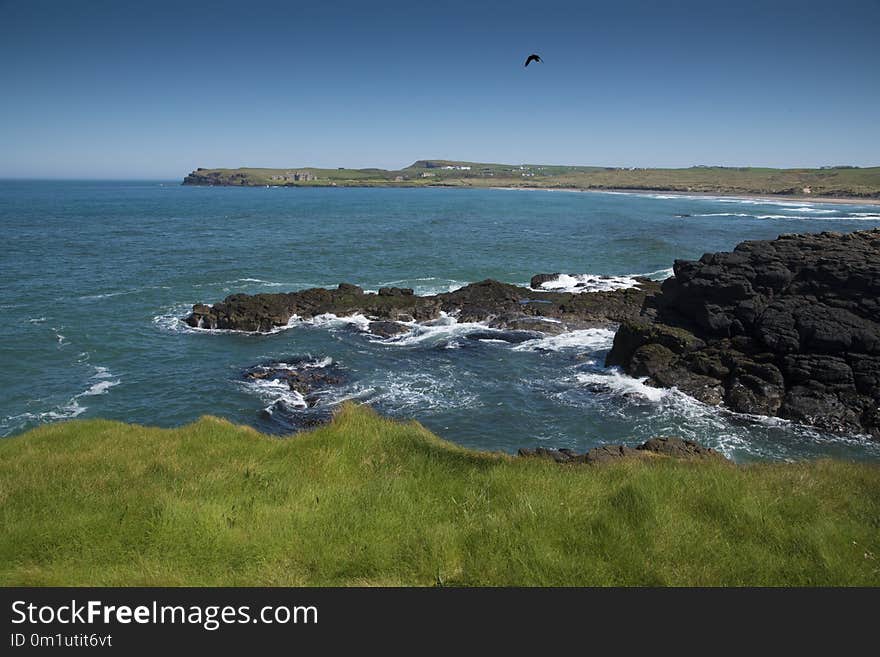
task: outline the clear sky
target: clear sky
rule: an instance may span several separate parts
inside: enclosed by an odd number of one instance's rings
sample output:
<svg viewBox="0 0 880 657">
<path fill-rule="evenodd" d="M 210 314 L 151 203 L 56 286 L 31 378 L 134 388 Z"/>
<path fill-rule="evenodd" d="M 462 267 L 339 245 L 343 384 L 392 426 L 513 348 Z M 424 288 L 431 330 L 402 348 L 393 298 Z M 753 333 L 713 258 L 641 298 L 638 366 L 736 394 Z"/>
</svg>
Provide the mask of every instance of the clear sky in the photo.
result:
<svg viewBox="0 0 880 657">
<path fill-rule="evenodd" d="M 396 169 L 422 157 L 499 162 L 687 167 L 694 164 L 795 166 L 880 165 L 880 0 L 643 2 L 629 0 L 562 2 L 547 0 L 447 3 L 438 1 L 374 2 L 215 0 L 209 2 L 0 0 L 0 177 L 138 177 L 179 179 L 194 167 L 280 166 L 377 166 Z M 530 52 L 540 53 L 545 63 L 521 66 Z"/>
</svg>

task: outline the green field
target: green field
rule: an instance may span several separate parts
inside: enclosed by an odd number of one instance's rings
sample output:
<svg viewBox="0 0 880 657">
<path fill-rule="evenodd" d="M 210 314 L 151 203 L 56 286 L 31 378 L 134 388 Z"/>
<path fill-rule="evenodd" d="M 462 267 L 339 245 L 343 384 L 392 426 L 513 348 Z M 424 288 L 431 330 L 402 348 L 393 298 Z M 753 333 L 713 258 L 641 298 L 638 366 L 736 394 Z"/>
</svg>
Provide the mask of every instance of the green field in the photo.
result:
<svg viewBox="0 0 880 657">
<path fill-rule="evenodd" d="M 441 160 L 420 160 L 401 170 L 367 169 L 322 169 L 310 167 L 283 169 L 251 168 L 227 169 L 198 169 L 185 177 L 184 184 L 256 186 L 373 186 L 536 187 L 540 188 L 612 190 L 618 189 L 702 193 L 777 195 L 870 198 L 880 198 L 880 168 L 831 167 L 819 169 L 781 169 L 746 167 L 695 167 L 675 169 L 492 164 Z M 301 180 L 294 180 L 295 174 L 308 174 Z"/>
<path fill-rule="evenodd" d="M 880 467 L 832 461 L 742 466 L 657 459 L 604 466 L 568 465 L 469 451 L 439 439 L 418 424 L 387 421 L 364 407 L 345 406 L 330 425 L 284 440 L 211 417 L 170 431 L 95 419 L 48 425 L 0 442 L 0 585 L 878 585 L 880 578 Z"/>
</svg>

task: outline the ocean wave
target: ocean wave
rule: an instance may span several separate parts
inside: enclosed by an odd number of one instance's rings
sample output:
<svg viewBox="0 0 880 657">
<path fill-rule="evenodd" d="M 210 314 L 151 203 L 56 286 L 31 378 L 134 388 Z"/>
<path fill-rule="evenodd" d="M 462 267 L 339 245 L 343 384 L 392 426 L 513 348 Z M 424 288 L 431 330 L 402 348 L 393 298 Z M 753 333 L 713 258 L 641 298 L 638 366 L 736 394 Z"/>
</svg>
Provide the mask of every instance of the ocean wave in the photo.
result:
<svg viewBox="0 0 880 657">
<path fill-rule="evenodd" d="M 263 378 L 250 377 L 238 382 L 245 390 L 256 395 L 265 405 L 264 412 L 271 417 L 275 417 L 279 412 L 284 415 L 283 424 L 288 424 L 287 419 L 299 412 L 308 410 L 310 406 L 304 395 L 298 391 L 290 388 L 289 384 L 284 380 L 271 376 Z M 332 357 L 315 358 L 307 357 L 292 363 L 281 361 L 274 361 L 264 367 L 275 371 L 279 370 L 292 371 L 307 369 L 320 369 L 331 367 L 335 362 Z M 316 391 L 315 396 L 321 396 L 327 393 Z"/>
<path fill-rule="evenodd" d="M 880 219 L 880 214 L 867 212 L 850 212 L 843 210 L 830 210 L 811 208 L 793 207 L 792 210 L 800 214 L 783 214 L 773 213 L 769 214 L 718 212 L 693 214 L 692 217 L 729 217 L 752 218 L 764 220 L 790 220 L 813 221 L 837 221 L 860 220 L 873 220 Z M 806 216 L 803 212 L 812 213 Z"/>
<path fill-rule="evenodd" d="M 574 376 L 575 385 L 587 386 L 600 394 L 605 392 L 616 405 L 622 404 L 630 410 L 622 411 L 632 423 L 633 434 L 644 436 L 678 436 L 713 448 L 733 460 L 766 459 L 792 461 L 810 457 L 805 448 L 814 448 L 817 455 L 826 454 L 829 446 L 880 453 L 880 444 L 866 436 L 829 435 L 811 427 L 797 424 L 783 418 L 736 413 L 725 407 L 708 405 L 674 388 L 657 388 L 646 384 L 646 379 L 629 376 L 615 368 L 580 373 Z M 632 403 L 649 406 L 640 412 L 633 412 Z M 612 412 L 607 406 L 603 412 Z"/>
<path fill-rule="evenodd" d="M 60 331 L 64 329 L 64 325 L 59 327 L 52 327 L 51 329 L 54 333 L 58 347 L 59 349 L 69 343 L 65 335 L 63 335 Z"/>
<path fill-rule="evenodd" d="M 617 395 L 626 396 L 634 395 L 652 402 L 659 402 L 670 394 L 670 390 L 646 385 L 647 378 L 634 378 L 615 369 L 602 372 L 586 372 L 577 374 L 575 378 L 578 383 L 605 389 Z"/>
<path fill-rule="evenodd" d="M 379 379 L 355 385 L 328 395 L 327 404 L 335 404 L 352 400 L 379 406 L 383 412 L 394 414 L 413 416 L 452 409 L 476 408 L 482 404 L 476 392 L 470 392 L 456 378 L 464 373 L 454 371 L 451 366 L 430 372 L 391 372 Z"/>
<path fill-rule="evenodd" d="M 192 304 L 175 304 L 152 318 L 153 325 L 163 331 L 173 333 L 212 334 L 232 334 L 256 336 L 273 335 L 289 329 L 304 322 L 296 315 L 292 316 L 286 325 L 274 327 L 271 331 L 266 332 L 258 331 L 249 331 L 233 329 L 214 329 L 190 326 L 183 320 L 192 312 Z"/>
<path fill-rule="evenodd" d="M 513 351 L 560 351 L 570 349 L 578 349 L 596 351 L 608 349 L 612 346 L 615 332 L 609 329 L 596 328 L 573 331 L 523 342 L 513 347 Z"/>
<path fill-rule="evenodd" d="M 120 378 L 115 378 L 108 368 L 100 366 L 94 366 L 95 373 L 90 377 L 88 387 L 61 404 L 43 412 L 28 412 L 6 417 L 0 423 L 0 432 L 4 435 L 26 428 L 28 425 L 74 419 L 89 409 L 80 403 L 83 398 L 107 394 L 111 388 L 121 383 Z"/>
<path fill-rule="evenodd" d="M 790 215 L 771 214 L 755 215 L 755 218 L 765 220 L 788 220 L 811 221 L 852 221 L 875 220 L 880 219 L 880 214 L 860 213 L 853 213 L 852 215 L 842 216 L 818 216 Z"/>
<path fill-rule="evenodd" d="M 419 296 L 432 296 L 437 294 L 453 292 L 469 284 L 469 282 L 446 278 L 434 277 L 424 277 L 420 278 L 402 279 L 378 283 L 376 288 L 365 289 L 366 292 L 377 293 L 379 287 L 404 287 L 413 289 L 414 293 Z"/>
<path fill-rule="evenodd" d="M 347 316 L 338 316 L 332 313 L 327 313 L 308 319 L 292 318 L 291 322 L 296 322 L 287 326 L 298 324 L 310 325 L 319 328 L 337 329 L 342 328 L 354 328 L 361 331 L 367 331 L 369 327 L 370 321 L 364 314 L 357 313 Z"/>
<path fill-rule="evenodd" d="M 615 275 L 581 274 L 561 274 L 554 279 L 541 284 L 539 288 L 529 288 L 538 291 L 545 291 L 577 293 L 620 290 L 634 287 L 639 284 L 639 278 L 648 278 L 654 280 L 663 280 L 673 275 L 672 267 L 647 273 Z"/>
<path fill-rule="evenodd" d="M 170 289 L 170 286 L 148 286 L 142 287 L 115 291 L 104 293 L 100 293 L 88 295 L 83 295 L 76 298 L 79 300 L 86 301 L 93 300 L 97 300 L 119 296 L 133 294 L 149 290 L 162 289 Z"/>
<path fill-rule="evenodd" d="M 638 196 L 660 200 L 689 200 L 753 206 L 768 205 L 790 208 L 797 211 L 822 214 L 839 212 L 842 210 L 828 207 L 816 207 L 823 204 L 821 200 L 812 201 L 796 200 L 778 200 L 770 198 L 730 196 L 723 196 L 708 194 L 669 193 L 657 193 L 641 191 L 596 191 L 594 193 L 614 195 Z"/>
<path fill-rule="evenodd" d="M 710 213 L 700 213 L 691 215 L 689 216 L 696 217 L 754 217 L 754 215 L 749 213 L 742 213 L 720 212 L 714 212 Z"/>
<path fill-rule="evenodd" d="M 448 346 L 454 342 L 456 348 L 461 345 L 455 339 L 465 337 L 469 334 L 477 331 L 490 333 L 496 331 L 501 335 L 503 330 L 490 328 L 485 322 L 460 322 L 453 316 L 441 311 L 441 318 L 421 323 L 414 322 L 404 323 L 411 328 L 409 333 L 384 339 L 376 338 L 370 341 L 397 347 L 407 347 L 431 345 L 436 346 L 444 344 Z"/>
<path fill-rule="evenodd" d="M 266 404 L 263 410 L 271 416 L 278 410 L 288 412 L 307 409 L 308 405 L 303 395 L 296 390 L 292 390 L 286 382 L 273 379 L 255 379 L 241 383 L 245 388 L 254 393 Z"/>
<path fill-rule="evenodd" d="M 263 285 L 272 287 L 276 287 L 284 285 L 284 283 L 271 281 L 267 281 L 262 279 L 254 278 L 240 278 L 226 281 L 225 280 L 224 284 L 246 283 L 255 283 Z"/>
</svg>

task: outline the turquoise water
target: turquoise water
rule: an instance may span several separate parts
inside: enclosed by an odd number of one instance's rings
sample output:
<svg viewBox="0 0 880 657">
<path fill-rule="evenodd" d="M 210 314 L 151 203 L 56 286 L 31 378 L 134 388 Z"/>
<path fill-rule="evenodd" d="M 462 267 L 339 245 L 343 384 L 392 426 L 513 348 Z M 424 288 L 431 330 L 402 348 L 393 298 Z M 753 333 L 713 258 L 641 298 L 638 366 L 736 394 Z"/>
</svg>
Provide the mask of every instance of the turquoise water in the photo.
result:
<svg viewBox="0 0 880 657">
<path fill-rule="evenodd" d="M 467 339 L 471 327 L 451 324 L 397 341 L 379 341 L 360 332 L 354 322 L 328 320 L 298 325 L 271 335 L 223 334 L 189 330 L 179 320 L 194 302 L 214 302 L 233 292 L 275 292 L 352 282 L 371 290 L 383 285 L 411 286 L 419 293 L 443 291 L 489 277 L 524 285 L 537 272 L 616 275 L 613 285 L 627 285 L 631 274 L 666 276 L 674 258 L 695 258 L 708 251 L 728 250 L 744 239 L 773 238 L 784 232 L 848 231 L 880 225 L 880 208 L 677 196 L 501 190 L 197 188 L 170 182 L 74 182 L 0 181 L 0 224 L 3 234 L 0 340 L 0 434 L 8 436 L 42 423 L 75 417 L 101 417 L 172 427 L 210 413 L 280 434 L 299 426 L 304 413 L 282 388 L 243 382 L 241 370 L 258 363 L 308 358 L 317 363 L 335 362 L 347 383 L 323 395 L 321 408 L 331 408 L 343 399 L 359 399 L 394 417 L 415 418 L 448 439 L 473 447 L 509 451 L 539 444 L 583 450 L 609 440 L 634 444 L 654 435 L 682 435 L 720 449 L 737 460 L 798 458 L 828 455 L 862 459 L 880 459 L 880 445 L 856 437 L 834 438 L 782 422 L 737 416 L 706 407 L 678 393 L 651 389 L 602 365 L 613 334 L 598 329 L 517 345 Z"/>
</svg>

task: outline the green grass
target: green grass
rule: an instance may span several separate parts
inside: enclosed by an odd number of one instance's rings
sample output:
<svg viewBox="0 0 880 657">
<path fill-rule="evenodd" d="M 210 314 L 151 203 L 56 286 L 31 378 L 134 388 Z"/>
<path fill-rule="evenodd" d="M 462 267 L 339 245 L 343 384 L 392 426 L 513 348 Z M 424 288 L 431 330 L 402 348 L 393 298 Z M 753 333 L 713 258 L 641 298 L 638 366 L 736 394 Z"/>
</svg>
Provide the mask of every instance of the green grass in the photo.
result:
<svg viewBox="0 0 880 657">
<path fill-rule="evenodd" d="M 568 466 L 466 450 L 439 439 L 418 424 L 385 420 L 366 408 L 345 405 L 330 425 L 284 440 L 210 417 L 177 429 L 156 429 L 102 420 L 77 421 L 45 426 L 0 442 L 0 585 L 880 585 L 880 467 L 833 461 L 747 466 L 677 462 L 661 458 L 604 467 Z"/>
</svg>

